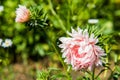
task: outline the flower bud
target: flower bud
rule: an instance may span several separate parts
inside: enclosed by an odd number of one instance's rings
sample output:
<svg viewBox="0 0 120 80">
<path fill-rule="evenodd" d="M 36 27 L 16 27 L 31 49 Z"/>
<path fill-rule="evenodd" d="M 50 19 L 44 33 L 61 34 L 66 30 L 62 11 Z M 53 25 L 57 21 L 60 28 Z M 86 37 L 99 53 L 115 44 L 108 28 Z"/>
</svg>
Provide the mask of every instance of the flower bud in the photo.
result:
<svg viewBox="0 0 120 80">
<path fill-rule="evenodd" d="M 16 13 L 16 17 L 15 21 L 18 22 L 22 22 L 20 23 L 24 22 L 27 22 L 30 18 L 30 13 L 29 8 L 28 10 L 25 6 L 19 5 L 19 8 L 17 8 Z"/>
</svg>

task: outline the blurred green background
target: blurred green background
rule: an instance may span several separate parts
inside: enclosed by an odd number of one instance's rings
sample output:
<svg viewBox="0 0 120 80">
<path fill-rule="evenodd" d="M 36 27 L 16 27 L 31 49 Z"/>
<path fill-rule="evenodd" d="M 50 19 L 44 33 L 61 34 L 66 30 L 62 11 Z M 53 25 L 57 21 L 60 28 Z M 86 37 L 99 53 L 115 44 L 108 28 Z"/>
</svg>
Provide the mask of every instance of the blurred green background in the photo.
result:
<svg viewBox="0 0 120 80">
<path fill-rule="evenodd" d="M 110 38 L 112 35 L 112 38 L 107 42 L 110 43 L 105 45 L 112 47 L 109 49 L 113 50 L 109 53 L 110 60 L 114 60 L 116 63 L 120 63 L 120 29 L 120 0 L 83 0 L 85 1 L 79 0 L 0 0 L 0 6 L 3 6 L 3 10 L 0 11 L 0 38 L 4 40 L 4 39 L 8 38 L 12 40 L 14 42 L 13 43 L 12 47 L 8 48 L 6 48 L 0 47 L 0 57 L 1 61 L 0 66 L 3 66 L 9 65 L 15 63 L 19 63 L 28 64 L 29 60 L 38 61 L 39 59 L 43 59 L 45 57 L 49 58 L 53 60 L 57 57 L 53 54 L 55 53 L 53 49 L 48 45 L 47 38 L 42 31 L 38 32 L 34 35 L 32 29 L 30 32 L 28 29 L 25 25 L 20 23 L 16 23 L 15 20 L 16 15 L 15 12 L 17 7 L 18 9 L 18 5 L 24 5 L 28 8 L 31 6 L 40 6 L 42 7 L 44 12 L 47 13 L 48 22 L 48 26 L 47 30 L 48 34 L 53 42 L 55 43 L 57 48 L 58 43 L 58 39 L 59 37 L 64 35 L 66 31 L 70 31 L 72 25 L 74 27 L 86 25 L 86 24 L 93 25 L 97 25 L 103 27 L 104 27 L 103 33 L 106 35 L 110 35 Z M 90 19 L 97 19 L 100 21 L 96 24 L 92 24 L 88 23 L 89 18 Z M 8 53 L 8 57 L 6 59 L 6 53 Z M 35 41 L 34 43 L 33 36 L 35 36 Z M 3 73 L 1 72 L 0 76 Z M 1 68 L 2 71 L 2 67 Z"/>
</svg>

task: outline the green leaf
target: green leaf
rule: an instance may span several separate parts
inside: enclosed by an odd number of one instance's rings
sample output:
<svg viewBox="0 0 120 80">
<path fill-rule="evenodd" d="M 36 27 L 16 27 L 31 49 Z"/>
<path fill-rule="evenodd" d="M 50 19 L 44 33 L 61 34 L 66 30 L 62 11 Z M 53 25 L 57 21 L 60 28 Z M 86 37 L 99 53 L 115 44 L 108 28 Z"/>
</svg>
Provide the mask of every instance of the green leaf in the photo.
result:
<svg viewBox="0 0 120 80">
<path fill-rule="evenodd" d="M 55 80 L 61 78 L 62 80 L 67 78 L 67 76 L 62 73 L 57 73 L 59 74 L 55 74 L 50 78 L 53 80 Z"/>
</svg>

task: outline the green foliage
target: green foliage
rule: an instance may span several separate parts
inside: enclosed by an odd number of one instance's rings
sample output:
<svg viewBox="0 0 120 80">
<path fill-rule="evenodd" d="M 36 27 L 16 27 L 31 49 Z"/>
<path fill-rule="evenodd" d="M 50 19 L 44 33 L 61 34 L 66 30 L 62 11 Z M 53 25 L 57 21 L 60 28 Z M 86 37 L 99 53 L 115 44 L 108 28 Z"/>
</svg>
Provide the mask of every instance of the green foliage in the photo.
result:
<svg viewBox="0 0 120 80">
<path fill-rule="evenodd" d="M 119 46 L 120 40 L 120 22 L 119 24 L 120 16 L 120 8 L 119 10 L 120 5 L 118 4 L 120 4 L 119 0 L 108 0 L 110 1 L 104 0 L 84 0 L 86 1 L 78 0 L 0 0 L 0 5 L 4 6 L 4 10 L 0 12 L 0 38 L 4 39 L 8 38 L 12 39 L 13 43 L 13 46 L 9 49 L 8 53 L 7 50 L 1 47 L 0 48 L 0 61 L 1 65 L 6 65 L 12 63 L 12 61 L 27 63 L 29 58 L 37 60 L 44 57 L 45 56 L 50 56 L 51 54 L 58 53 L 59 49 L 57 48 L 58 52 L 54 50 L 53 46 L 53 44 L 56 48 L 58 44 L 58 40 L 60 36 L 66 35 L 65 33 L 70 30 L 71 26 L 76 29 L 78 25 L 82 28 L 87 28 L 82 25 L 87 25 L 92 27 L 89 27 L 89 33 L 93 33 L 93 31 L 98 38 L 99 38 L 99 42 L 98 45 L 102 46 L 107 54 L 105 61 L 105 62 L 109 63 L 112 60 L 116 68 L 115 69 L 112 74 L 112 78 L 117 79 L 119 79 L 120 73 L 120 69 L 119 65 L 120 59 L 120 44 Z M 31 12 L 31 17 L 30 21 L 25 24 L 25 25 L 21 23 L 17 23 L 15 22 L 15 18 L 16 16 L 15 11 L 19 4 L 27 6 L 28 10 L 29 8 Z M 66 80 L 66 74 L 62 76 L 61 70 L 60 73 L 55 73 L 59 71 L 60 70 L 53 70 L 53 71 L 48 69 L 48 71 L 38 71 L 37 74 L 37 78 L 38 80 L 47 79 L 51 79 L 55 80 L 57 78 L 63 80 L 64 77 Z M 89 19 L 98 19 L 99 21 L 98 23 L 94 24 L 87 23 Z M 89 78 L 87 77 L 82 77 L 79 79 L 84 78 L 84 80 L 89 80 Z M 106 71 L 106 66 L 103 67 L 105 67 L 105 71 L 101 72 L 102 73 Z M 52 45 L 50 41 L 54 42 L 53 43 Z M 107 67 L 109 66 L 111 65 L 107 65 Z"/>
<path fill-rule="evenodd" d="M 30 6 L 30 10 L 31 16 L 30 14 L 30 19 L 27 23 L 26 21 L 26 25 L 29 29 L 30 30 L 34 28 L 35 29 L 47 28 L 45 26 L 49 25 L 46 23 L 47 19 L 46 16 L 46 12 L 45 14 L 40 6 L 32 6 L 31 8 Z"/>
<path fill-rule="evenodd" d="M 39 71 L 38 69 L 37 74 L 37 80 L 57 80 L 55 79 L 60 80 L 67 79 L 67 76 L 64 74 L 63 74 L 61 70 L 57 68 L 50 68 L 47 70 Z"/>
<path fill-rule="evenodd" d="M 87 0 L 85 2 L 77 0 L 76 1 L 70 0 L 63 1 L 65 0 L 58 1 L 54 0 L 53 1 L 49 0 L 45 1 L 41 0 L 37 1 L 37 2 L 33 0 L 29 1 L 20 1 L 20 2 L 17 0 L 13 2 L 12 0 L 7 0 L 5 1 L 1 1 L 1 5 L 5 6 L 4 7 L 4 11 L 2 12 L 0 12 L 1 14 L 0 16 L 2 20 L 0 23 L 1 27 L 1 32 L 0 37 L 3 38 L 9 37 L 10 38 L 13 40 L 14 46 L 13 50 L 15 53 L 16 54 L 22 54 L 24 53 L 28 55 L 28 56 L 33 53 L 38 54 L 43 54 L 45 55 L 50 52 L 48 50 L 46 52 L 42 47 L 43 44 L 46 44 L 46 36 L 42 33 L 44 32 L 37 32 L 31 31 L 27 30 L 28 27 L 30 29 L 31 29 L 31 23 L 32 25 L 33 26 L 42 27 L 46 25 L 46 12 L 49 22 L 47 27 L 49 31 L 48 30 L 49 35 L 53 40 L 54 41 L 60 36 L 64 34 L 66 31 L 67 30 L 69 31 L 71 26 L 75 27 L 76 26 L 80 26 L 84 24 L 87 24 L 88 19 L 93 18 L 97 18 L 101 22 L 97 23 L 101 26 L 105 24 L 105 21 L 103 20 L 106 20 L 106 22 L 110 20 L 113 22 L 113 16 L 111 12 L 109 12 L 113 10 L 113 7 L 112 7 L 114 3 L 113 4 L 110 0 L 109 3 L 107 5 L 103 5 L 107 2 L 105 1 L 98 1 L 100 0 L 92 1 Z M 27 6 L 27 8 L 29 8 L 31 12 L 31 19 L 30 23 L 27 23 L 27 28 L 22 24 L 16 23 L 15 22 L 15 11 L 19 4 Z M 32 49 L 36 49 L 34 53 L 33 51 L 29 51 Z M 33 36 L 35 36 L 35 44 L 34 41 Z M 109 11 L 105 10 L 107 9 L 111 10 Z M 32 20 L 34 19 L 39 19 L 37 20 Z M 41 49 L 40 51 L 38 48 L 38 47 Z M 109 25 L 105 26 L 108 27 Z M 42 31 L 44 30 L 39 29 Z M 97 5 L 100 4 L 102 5 Z M 38 21 L 40 22 L 35 22 Z M 31 6 L 33 7 L 30 7 Z M 103 8 L 104 7 L 106 8 Z M 7 32 L 9 33 L 6 33 Z M 35 47 L 36 45 L 36 48 Z"/>
</svg>

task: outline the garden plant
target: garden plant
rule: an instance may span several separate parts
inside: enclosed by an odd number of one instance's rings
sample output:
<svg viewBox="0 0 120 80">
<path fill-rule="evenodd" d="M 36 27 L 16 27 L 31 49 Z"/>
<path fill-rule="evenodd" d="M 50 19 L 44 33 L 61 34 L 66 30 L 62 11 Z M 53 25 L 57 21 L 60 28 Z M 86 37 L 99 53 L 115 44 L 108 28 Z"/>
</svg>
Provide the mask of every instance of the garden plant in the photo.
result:
<svg viewBox="0 0 120 80">
<path fill-rule="evenodd" d="M 80 0 L 1 0 L 0 3 L 0 80 L 120 80 L 120 21 L 120 0 L 88 0 L 84 1 Z"/>
</svg>

